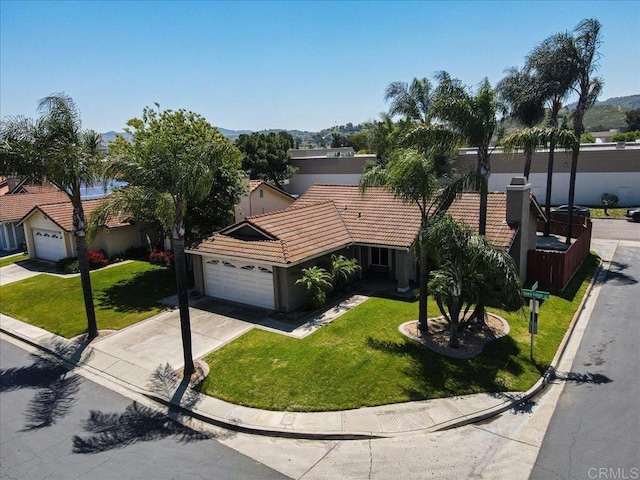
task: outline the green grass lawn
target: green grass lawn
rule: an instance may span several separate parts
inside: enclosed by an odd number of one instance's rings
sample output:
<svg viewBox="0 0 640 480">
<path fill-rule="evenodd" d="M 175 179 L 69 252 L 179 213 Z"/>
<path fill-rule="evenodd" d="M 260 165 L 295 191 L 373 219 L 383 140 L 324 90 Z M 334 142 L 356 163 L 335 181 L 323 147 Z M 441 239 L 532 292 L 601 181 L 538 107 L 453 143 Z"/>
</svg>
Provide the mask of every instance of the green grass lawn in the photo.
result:
<svg viewBox="0 0 640 480">
<path fill-rule="evenodd" d="M 23 254 L 7 257 L 1 258 L 0 261 L 0 268 L 11 264 L 25 260 L 29 258 L 27 254 L 23 252 Z"/>
<path fill-rule="evenodd" d="M 175 293 L 175 277 L 173 270 L 139 261 L 135 261 L 91 272 L 91 278 L 98 328 L 117 330 L 159 313 L 164 307 L 156 302 L 161 299 Z M 64 278 L 43 274 L 0 287 L 0 312 L 68 338 L 84 333 L 87 325 L 81 286 L 79 276 Z"/>
<path fill-rule="evenodd" d="M 593 254 L 563 294 L 552 297 L 541 305 L 539 316 L 539 333 L 535 340 L 535 362 L 529 359 L 528 308 L 514 313 L 492 310 L 507 319 L 512 330 L 509 335 L 486 345 L 482 354 L 474 359 L 462 360 L 441 356 L 402 335 L 398 330 L 399 324 L 417 318 L 417 303 L 381 298 L 372 298 L 304 339 L 295 339 L 257 329 L 251 331 L 205 358 L 210 367 L 210 373 L 200 387 L 201 392 L 238 404 L 273 410 L 306 411 L 338 410 L 482 392 L 525 391 L 534 384 L 550 363 L 582 298 L 599 261 Z M 439 315 L 434 302 L 429 301 L 429 316 Z"/>
<path fill-rule="evenodd" d="M 604 208 L 590 208 L 592 218 L 627 218 L 625 217 L 628 207 L 617 207 L 615 208 L 608 208 L 608 216 L 604 214 Z"/>
</svg>

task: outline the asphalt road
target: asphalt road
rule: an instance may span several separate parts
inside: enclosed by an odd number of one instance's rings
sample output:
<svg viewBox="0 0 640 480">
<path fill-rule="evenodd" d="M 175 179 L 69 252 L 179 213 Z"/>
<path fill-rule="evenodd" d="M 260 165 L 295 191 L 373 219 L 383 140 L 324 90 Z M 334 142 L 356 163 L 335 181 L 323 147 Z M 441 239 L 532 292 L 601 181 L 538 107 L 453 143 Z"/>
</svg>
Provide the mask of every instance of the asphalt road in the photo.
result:
<svg viewBox="0 0 640 480">
<path fill-rule="evenodd" d="M 640 479 L 640 316 L 638 309 L 640 294 L 640 248 L 618 247 L 579 348 L 570 372 L 559 372 L 567 381 L 543 441 L 531 478 L 543 480 L 564 479 Z"/>
<path fill-rule="evenodd" d="M 608 239 L 623 240 L 640 241 L 640 223 L 627 221 L 620 219 L 592 219 L 592 237 L 599 239 Z"/>
<path fill-rule="evenodd" d="M 170 419 L 165 415 L 117 394 L 63 368 L 59 363 L 43 357 L 35 357 L 5 340 L 0 343 L 0 478 L 5 479 L 192 479 L 277 479 L 289 478 L 218 442 L 211 433 L 200 433 Z"/>
</svg>

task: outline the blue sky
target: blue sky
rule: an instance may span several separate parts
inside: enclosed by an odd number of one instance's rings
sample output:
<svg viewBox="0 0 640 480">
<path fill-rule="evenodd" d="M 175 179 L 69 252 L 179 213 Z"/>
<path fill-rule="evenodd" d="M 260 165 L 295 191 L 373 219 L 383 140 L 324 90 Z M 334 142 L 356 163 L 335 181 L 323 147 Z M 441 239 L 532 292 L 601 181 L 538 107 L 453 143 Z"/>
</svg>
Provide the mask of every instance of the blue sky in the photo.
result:
<svg viewBox="0 0 640 480">
<path fill-rule="evenodd" d="M 410 81 L 414 77 L 430 77 L 441 69 L 473 86 L 487 76 L 493 85 L 502 78 L 505 68 L 522 65 L 525 54 L 553 33 L 572 30 L 582 18 L 598 18 L 604 27 L 599 73 L 606 84 L 601 99 L 640 93 L 640 1 L 523 1 L 301 2 L 257 2 L 49 1 L 37 2 L 0 0 L 0 116 L 21 114 L 35 118 L 38 100 L 51 93 L 63 91 L 72 96 L 80 107 L 84 126 L 102 132 L 123 129 L 127 120 L 140 115 L 144 106 L 158 102 L 162 108 L 184 108 L 204 115 L 212 124 L 225 128 L 258 130 L 268 128 L 316 130 L 350 122 L 355 124 L 374 119 L 389 107 L 383 100 L 385 87 L 394 80 Z"/>
</svg>

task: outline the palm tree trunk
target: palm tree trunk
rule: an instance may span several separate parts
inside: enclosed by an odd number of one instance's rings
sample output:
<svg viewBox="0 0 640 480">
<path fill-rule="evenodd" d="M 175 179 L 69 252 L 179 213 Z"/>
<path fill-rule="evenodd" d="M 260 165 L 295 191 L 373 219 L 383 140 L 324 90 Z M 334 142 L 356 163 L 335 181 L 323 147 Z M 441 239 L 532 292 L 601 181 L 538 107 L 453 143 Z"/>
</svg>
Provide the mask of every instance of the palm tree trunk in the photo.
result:
<svg viewBox="0 0 640 480">
<path fill-rule="evenodd" d="M 479 224 L 479 235 L 486 235 L 487 212 L 488 204 L 488 175 L 483 175 L 482 179 L 480 195 L 480 201 Z"/>
<path fill-rule="evenodd" d="M 459 316 L 461 308 L 460 296 L 453 296 L 451 306 L 449 310 L 450 312 L 450 337 L 449 346 L 452 348 L 459 348 L 460 345 L 459 340 Z"/>
<path fill-rule="evenodd" d="M 552 134 L 550 141 L 549 150 L 547 173 L 547 179 L 545 203 L 545 214 L 546 220 L 544 226 L 544 231 L 543 235 L 546 237 L 550 237 L 551 211 L 552 180 L 553 174 L 554 157 L 555 145 L 555 134 Z"/>
<path fill-rule="evenodd" d="M 87 335 L 89 340 L 96 338 L 98 335 L 98 330 L 93 300 L 88 257 L 88 249 L 86 237 L 86 219 L 80 197 L 79 192 L 71 197 L 74 211 L 73 216 L 73 229 L 76 243 L 76 247 L 84 302 L 87 319 Z"/>
<path fill-rule="evenodd" d="M 420 267 L 419 290 L 419 330 L 424 334 L 428 334 L 428 279 L 429 275 L 428 266 L 428 257 L 427 250 L 424 238 L 424 228 L 421 232 L 419 240 L 420 242 Z"/>
<path fill-rule="evenodd" d="M 575 192 L 576 176 L 578 159 L 580 148 L 579 140 L 575 142 L 572 153 L 572 157 L 570 177 L 567 218 L 566 239 L 566 244 L 570 246 L 571 242 L 573 216 L 573 211 Z"/>
<path fill-rule="evenodd" d="M 195 366 L 193 360 L 192 343 L 188 297 L 186 262 L 184 247 L 184 237 L 174 238 L 174 258 L 176 274 L 176 280 L 180 318 L 181 331 L 184 359 L 184 378 L 188 378 L 191 374 L 195 372 Z"/>
</svg>

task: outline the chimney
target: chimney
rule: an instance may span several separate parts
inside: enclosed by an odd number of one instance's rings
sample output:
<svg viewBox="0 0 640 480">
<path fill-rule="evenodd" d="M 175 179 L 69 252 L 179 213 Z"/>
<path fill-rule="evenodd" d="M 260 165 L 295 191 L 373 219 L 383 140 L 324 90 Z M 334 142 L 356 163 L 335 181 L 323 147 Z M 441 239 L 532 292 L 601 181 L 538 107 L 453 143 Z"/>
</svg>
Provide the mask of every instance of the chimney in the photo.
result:
<svg viewBox="0 0 640 480">
<path fill-rule="evenodd" d="M 515 238 L 512 246 L 510 252 L 515 262 L 519 269 L 520 276 L 523 281 L 526 281 L 527 271 L 527 264 L 528 250 L 535 249 L 536 239 L 536 218 L 530 215 L 531 189 L 531 185 L 525 177 L 514 177 L 506 188 L 507 192 L 506 220 L 509 225 L 518 227 L 518 232 Z"/>
</svg>

